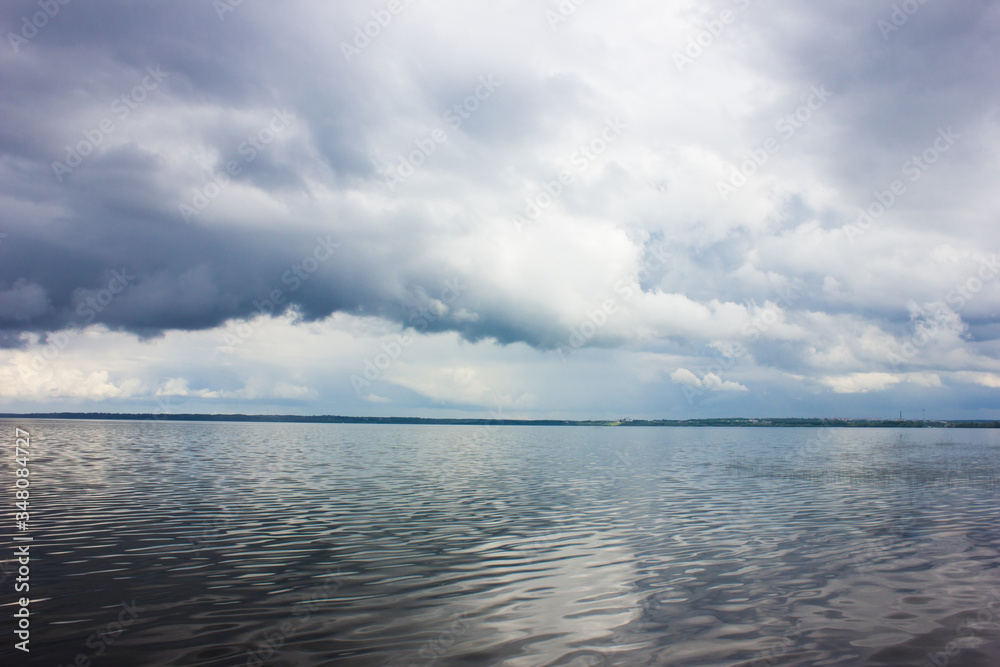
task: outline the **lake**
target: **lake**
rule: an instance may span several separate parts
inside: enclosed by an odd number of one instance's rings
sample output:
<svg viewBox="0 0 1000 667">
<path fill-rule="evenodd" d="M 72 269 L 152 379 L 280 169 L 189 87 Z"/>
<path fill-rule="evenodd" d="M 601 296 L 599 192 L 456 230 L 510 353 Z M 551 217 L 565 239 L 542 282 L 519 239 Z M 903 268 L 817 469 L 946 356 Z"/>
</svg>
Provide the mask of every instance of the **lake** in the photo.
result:
<svg viewBox="0 0 1000 667">
<path fill-rule="evenodd" d="M 127 666 L 154 665 L 503 665 L 508 667 L 627 665 L 999 665 L 1000 653 L 1000 431 L 983 429 L 713 428 L 373 425 L 35 420 L 3 419 L 5 450 L 0 469 L 5 535 L 30 536 L 30 662 L 5 629 L 0 664 Z M 29 531 L 14 530 L 14 427 L 31 432 Z M 5 545 L 2 601 L 10 613 L 16 608 L 14 548 Z"/>
</svg>

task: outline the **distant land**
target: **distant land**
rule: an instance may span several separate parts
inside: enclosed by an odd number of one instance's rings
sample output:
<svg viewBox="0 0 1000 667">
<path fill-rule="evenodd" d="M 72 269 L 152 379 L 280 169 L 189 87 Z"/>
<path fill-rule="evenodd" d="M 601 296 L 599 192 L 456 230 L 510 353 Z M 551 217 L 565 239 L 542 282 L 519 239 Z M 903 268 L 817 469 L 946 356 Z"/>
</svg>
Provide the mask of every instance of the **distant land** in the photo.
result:
<svg viewBox="0 0 1000 667">
<path fill-rule="evenodd" d="M 828 418 L 716 418 L 673 420 L 646 420 L 623 418 L 616 420 L 555 420 L 428 418 L 406 417 L 361 417 L 326 415 L 307 416 L 295 415 L 193 414 L 112 413 L 30 413 L 26 414 L 0 413 L 1 418 L 148 421 L 270 422 L 299 423 L 460 425 L 589 426 L 654 427 L 797 427 L 912 428 L 1000 428 L 1000 420 L 931 420 Z"/>
</svg>

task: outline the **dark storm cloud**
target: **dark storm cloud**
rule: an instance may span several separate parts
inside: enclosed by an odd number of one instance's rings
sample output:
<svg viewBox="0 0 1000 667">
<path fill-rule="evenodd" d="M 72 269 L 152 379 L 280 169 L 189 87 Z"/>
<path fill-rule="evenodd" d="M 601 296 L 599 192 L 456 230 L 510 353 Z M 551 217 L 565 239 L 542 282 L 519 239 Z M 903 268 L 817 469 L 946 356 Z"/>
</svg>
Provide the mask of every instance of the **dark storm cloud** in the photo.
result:
<svg viewBox="0 0 1000 667">
<path fill-rule="evenodd" d="M 270 107 L 294 109 L 326 164 L 335 174 L 366 176 L 373 170 L 365 155 L 365 128 L 378 120 L 378 107 L 365 104 L 364 84 L 349 80 L 358 70 L 338 72 L 338 62 L 316 73 L 307 54 L 297 52 L 268 26 L 267 9 L 243 9 L 223 24 L 207 2 L 155 6 L 106 2 L 67 6 L 3 67 L 3 88 L 17 93 L 6 96 L 0 148 L 8 158 L 4 192 L 23 205 L 4 214 L 4 228 L 9 235 L 0 272 L 0 323 L 8 345 L 16 331 L 42 331 L 94 322 L 147 334 L 170 328 L 195 329 L 214 326 L 228 318 L 255 314 L 254 301 L 282 288 L 306 317 L 322 317 L 335 310 L 382 310 L 378 301 L 393 297 L 381 260 L 405 272 L 407 261 L 397 252 L 379 253 L 355 246 L 350 257 L 338 256 L 293 294 L 288 272 L 310 255 L 319 238 L 329 238 L 329 226 L 310 224 L 311 229 L 213 229 L 183 222 L 177 207 L 191 198 L 190 183 L 179 183 L 158 154 L 133 142 L 87 156 L 69 174 L 53 173 L 51 162 L 71 164 L 66 147 L 94 135 L 104 118 L 119 127 L 142 116 L 187 113 L 185 107 L 203 105 L 221 110 L 216 115 L 182 130 L 200 133 L 198 140 L 218 153 L 217 171 L 230 159 L 239 161 L 241 173 L 234 178 L 266 191 L 306 189 L 300 173 L 313 167 L 300 155 L 261 151 L 251 160 L 237 150 L 260 126 L 238 112 Z M 141 83 L 149 67 L 162 68 L 166 79 L 124 119 L 114 113 L 114 101 Z M 105 288 L 112 270 L 131 274 L 128 288 L 102 309 L 84 306 L 87 297 Z M 6 27 L 38 8 L 33 3 L 5 3 L 2 12 Z M 336 221 L 337 243 L 364 219 Z M 38 208 L 58 208 L 56 215 L 39 214 Z M 419 284 L 421 275 L 407 276 Z"/>
<path fill-rule="evenodd" d="M 222 18 L 208 1 L 178 3 L 70 2 L 14 54 L 9 42 L 0 73 L 2 192 L 8 202 L 0 221 L 7 238 L 0 250 L 0 345 L 16 344 L 18 332 L 42 332 L 94 322 L 147 336 L 171 329 L 209 329 L 230 318 L 254 316 L 274 290 L 282 290 L 277 312 L 293 306 L 305 319 L 320 319 L 336 311 L 380 315 L 406 325 L 435 309 L 445 286 L 456 279 L 468 285 L 456 308 L 423 320 L 428 331 L 455 330 L 471 340 L 525 341 L 546 349 L 564 340 L 567 333 L 546 308 L 443 265 L 432 252 L 440 221 L 419 205 L 379 214 L 369 207 L 340 204 L 319 214 L 309 182 L 322 181 L 342 190 L 383 190 L 384 170 L 434 127 L 446 127 L 442 114 L 469 95 L 479 76 L 496 74 L 504 91 L 449 135 L 474 159 L 444 158 L 426 169 L 492 184 L 506 178 L 536 181 L 552 175 L 531 160 L 531 145 L 571 122 L 599 117 L 605 101 L 583 75 L 532 68 L 515 49 L 486 58 L 452 51 L 439 40 L 413 38 L 397 60 L 378 55 L 375 45 L 348 63 L 335 47 L 366 15 L 330 8 L 319 26 L 310 5 L 243 3 Z M 996 11 L 994 3 L 927 3 L 898 31 L 884 39 L 877 22 L 891 13 L 890 4 L 855 2 L 816 7 L 755 5 L 743 15 L 757 45 L 750 63 L 791 91 L 760 112 L 760 138 L 770 134 L 776 113 L 794 109 L 810 85 L 826 85 L 834 94 L 816 153 L 845 188 L 863 191 L 941 125 L 969 126 L 996 104 Z M 228 187 L 244 186 L 298 203 L 295 216 L 250 224 L 213 209 L 185 221 L 179 211 L 230 161 L 240 167 Z M 69 174 L 54 173 L 52 162 L 68 162 L 66 145 L 75 146 L 107 118 L 128 141 L 86 156 Z M 751 244 L 737 237 L 692 255 L 690 262 L 700 275 L 735 270 Z M 286 134 L 249 160 L 244 141 L 264 129 L 275 109 L 294 115 Z M 677 286 L 700 298 L 743 299 L 747 290 L 677 276 Z M 123 119 L 114 104 L 146 81 L 151 68 L 161 68 L 165 75 Z M 0 10 L 5 33 L 39 10 L 35 2 L 8 2 Z M 340 244 L 306 279 L 297 270 L 323 242 Z M 796 307 L 826 307 L 817 282 Z M 181 137 L 200 154 L 171 154 L 168 143 Z M 313 30 L 327 33 L 329 52 L 317 54 Z M 153 121 L 161 134 L 144 135 L 141 128 Z"/>
<path fill-rule="evenodd" d="M 868 183 L 880 184 L 904 159 L 933 139 L 937 128 L 951 126 L 958 132 L 971 132 L 995 112 L 1000 73 L 995 66 L 1000 48 L 995 38 L 1000 28 L 1000 6 L 990 0 L 962 3 L 911 0 L 907 3 L 853 1 L 804 6 L 797 3 L 757 4 L 742 15 L 756 38 L 745 54 L 752 65 L 779 78 L 794 95 L 813 85 L 825 85 L 834 95 L 824 112 L 833 118 L 825 128 L 831 136 L 817 147 L 816 157 L 827 161 L 831 174 L 847 185 L 868 189 Z M 773 119 L 774 108 L 761 116 L 762 132 Z M 794 99 L 783 102 L 794 107 Z"/>
<path fill-rule="evenodd" d="M 317 69 L 314 54 L 295 48 L 296 9 L 245 5 L 220 21 L 209 3 L 158 5 L 106 2 L 68 5 L 4 67 L 2 86 L 18 93 L 7 98 L 0 148 L 18 164 L 7 163 L 4 192 L 25 205 L 3 221 L 11 237 L 0 273 L 0 294 L 11 306 L 0 312 L 0 328 L 8 345 L 18 331 L 45 331 L 95 322 L 149 336 L 165 329 L 201 329 L 260 312 L 258 304 L 277 288 L 287 300 L 275 312 L 293 306 L 307 319 L 321 318 L 337 310 L 385 316 L 410 325 L 453 275 L 422 259 L 421 220 L 370 220 L 360 211 L 326 223 L 308 219 L 286 229 L 276 222 L 269 229 L 213 228 L 182 220 L 177 205 L 192 203 L 192 188 L 204 191 L 205 181 L 183 181 L 156 151 L 133 141 L 85 156 L 74 166 L 73 148 L 100 129 L 102 120 L 110 119 L 116 128 L 176 113 L 181 130 L 217 154 L 214 173 L 233 160 L 240 166 L 232 180 L 269 192 L 295 191 L 310 196 L 304 178 L 325 168 L 335 181 L 380 180 L 370 156 L 370 137 L 406 114 L 408 84 L 328 58 Z M 564 118 L 587 92 L 572 76 L 518 83 L 507 79 L 508 99 L 464 122 L 460 132 L 488 143 L 511 145 L 511 131 L 529 139 L 548 104 L 551 118 Z M 413 112 L 441 125 L 443 113 L 468 95 L 470 76 L 444 68 L 415 81 L 423 100 Z M 248 154 L 245 139 L 263 127 L 252 112 L 272 108 L 290 110 L 306 141 Z M 533 323 L 454 322 L 447 314 L 424 319 L 428 331 L 457 328 L 472 340 L 492 335 L 505 342 L 532 338 Z M 299 283 L 294 268 L 310 255 L 317 238 L 331 239 L 346 249 Z M 155 88 L 142 91 L 124 119 L 116 102 L 146 80 L 151 67 L 164 73 Z M 125 289 L 108 304 L 93 303 L 112 278 L 113 270 L 131 276 Z M 2 19 L 8 27 L 36 7 L 31 2 L 5 4 Z M 349 19 L 331 23 L 330 32 L 349 32 Z M 36 209 L 58 208 L 53 216 Z"/>
</svg>

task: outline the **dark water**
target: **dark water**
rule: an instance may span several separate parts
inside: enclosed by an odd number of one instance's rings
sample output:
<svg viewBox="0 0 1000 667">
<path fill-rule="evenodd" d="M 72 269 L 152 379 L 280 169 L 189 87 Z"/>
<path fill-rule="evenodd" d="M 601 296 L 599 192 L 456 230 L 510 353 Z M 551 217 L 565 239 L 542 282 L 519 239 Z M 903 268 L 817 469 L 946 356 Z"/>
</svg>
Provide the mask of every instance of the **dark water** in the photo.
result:
<svg viewBox="0 0 1000 667">
<path fill-rule="evenodd" d="M 12 536 L 14 426 L 31 432 L 31 660 L 12 648 L 11 621 L 5 621 L 0 664 L 161 665 L 569 665 L 1000 665 L 1000 432 L 987 430 L 785 429 L 391 426 L 35 421 L 0 420 L 6 443 L 0 469 L 0 501 L 9 509 L 0 532 Z M 0 585 L 6 618 L 14 611 L 13 573 Z"/>
</svg>

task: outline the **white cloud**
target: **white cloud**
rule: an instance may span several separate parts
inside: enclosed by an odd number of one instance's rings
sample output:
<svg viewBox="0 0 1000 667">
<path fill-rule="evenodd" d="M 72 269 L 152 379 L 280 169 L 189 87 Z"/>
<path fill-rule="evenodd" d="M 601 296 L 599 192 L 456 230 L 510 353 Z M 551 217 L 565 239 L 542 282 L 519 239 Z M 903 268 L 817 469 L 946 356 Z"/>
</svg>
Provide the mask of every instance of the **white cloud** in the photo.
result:
<svg viewBox="0 0 1000 667">
<path fill-rule="evenodd" d="M 680 368 L 670 374 L 671 380 L 676 384 L 680 384 L 699 389 L 728 392 L 733 391 L 748 391 L 748 388 L 738 383 L 730 381 L 723 381 L 717 374 L 709 372 L 700 378 L 688 369 Z"/>
<path fill-rule="evenodd" d="M 1000 373 L 965 371 L 954 373 L 950 376 L 962 382 L 972 383 L 991 388 L 1000 388 Z"/>
<path fill-rule="evenodd" d="M 916 373 L 896 374 L 880 372 L 870 372 L 836 376 L 827 376 L 820 379 L 823 384 L 831 388 L 834 392 L 844 394 L 863 393 L 883 391 L 899 383 L 904 382 L 924 387 L 938 387 L 942 386 L 940 378 L 937 374 L 927 373 Z"/>
</svg>

